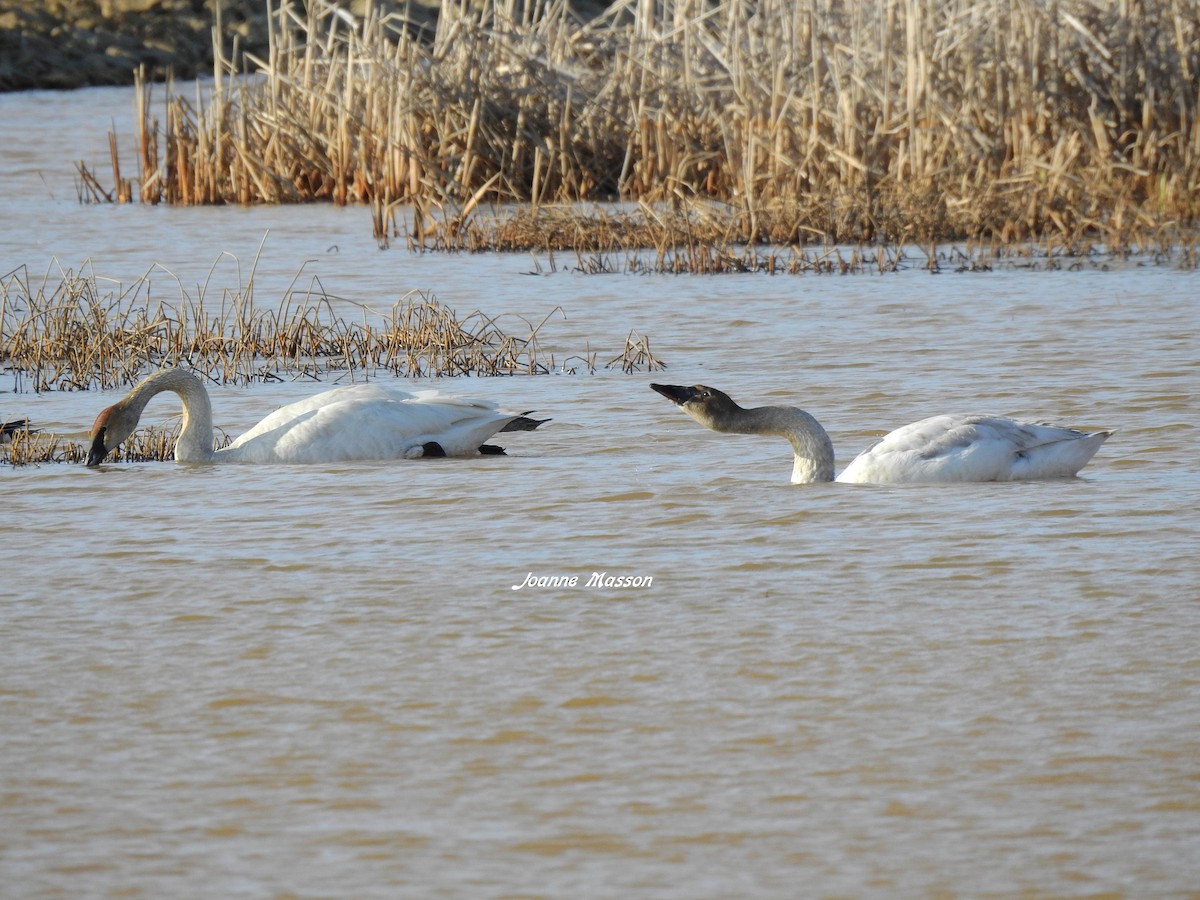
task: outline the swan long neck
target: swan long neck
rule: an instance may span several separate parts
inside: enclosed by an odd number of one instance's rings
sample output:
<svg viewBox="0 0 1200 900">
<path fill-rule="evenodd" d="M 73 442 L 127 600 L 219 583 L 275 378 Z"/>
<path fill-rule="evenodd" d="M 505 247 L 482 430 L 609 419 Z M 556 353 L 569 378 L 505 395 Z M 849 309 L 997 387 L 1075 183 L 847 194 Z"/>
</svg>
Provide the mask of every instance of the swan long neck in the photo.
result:
<svg viewBox="0 0 1200 900">
<path fill-rule="evenodd" d="M 124 415 L 132 417 L 134 429 L 145 407 L 154 396 L 165 391 L 172 391 L 180 397 L 183 405 L 181 431 L 175 449 L 175 460 L 183 462 L 198 462 L 211 460 L 214 452 L 212 411 L 209 397 L 202 383 L 195 375 L 178 368 L 160 370 L 144 379 L 120 403 Z"/>
<path fill-rule="evenodd" d="M 726 393 L 705 385 L 692 386 L 651 384 L 651 389 L 672 401 L 687 415 L 705 427 L 718 432 L 760 435 L 777 435 L 787 437 L 794 451 L 793 483 L 827 482 L 834 481 L 834 453 L 832 443 L 826 431 L 812 415 L 796 407 L 784 406 L 769 406 L 746 409 L 740 406 Z"/>
<path fill-rule="evenodd" d="M 749 411 L 772 429 L 763 433 L 778 434 L 787 437 L 794 451 L 793 483 L 830 482 L 834 480 L 834 453 L 831 440 L 823 427 L 812 415 L 798 408 L 790 407 L 764 407 Z"/>
<path fill-rule="evenodd" d="M 734 405 L 733 409 L 725 410 L 723 415 L 714 416 L 709 427 L 717 431 L 746 434 L 780 435 L 788 438 L 794 452 L 793 483 L 825 482 L 834 480 L 834 453 L 831 441 L 826 431 L 812 415 L 796 407 L 771 406 L 747 409 Z"/>
</svg>

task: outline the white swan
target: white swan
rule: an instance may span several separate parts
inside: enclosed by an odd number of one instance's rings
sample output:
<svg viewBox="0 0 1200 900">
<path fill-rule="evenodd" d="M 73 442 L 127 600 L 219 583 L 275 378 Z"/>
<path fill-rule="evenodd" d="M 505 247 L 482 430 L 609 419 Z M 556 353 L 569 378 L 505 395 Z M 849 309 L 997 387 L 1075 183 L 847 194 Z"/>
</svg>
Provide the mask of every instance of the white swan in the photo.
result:
<svg viewBox="0 0 1200 900">
<path fill-rule="evenodd" d="M 793 483 L 837 481 L 855 483 L 954 482 L 1027 480 L 1074 476 L 1091 458 L 1112 431 L 1087 433 L 1067 428 L 1018 422 L 1008 417 L 938 415 L 894 430 L 857 456 L 841 474 L 834 478 L 834 451 L 828 434 L 812 415 L 798 408 L 779 406 L 744 409 L 721 391 L 703 385 L 687 386 L 651 384 L 651 388 L 676 403 L 689 416 L 714 432 L 777 435 L 789 438 L 794 450 Z"/>
<path fill-rule="evenodd" d="M 358 460 L 387 460 L 428 456 L 473 456 L 482 453 L 502 453 L 501 448 L 485 446 L 484 442 L 498 432 L 534 429 L 543 422 L 515 413 L 498 411 L 490 404 L 441 396 L 433 392 L 416 395 L 388 389 L 372 383 L 335 388 L 278 409 L 226 447 L 214 451 L 212 412 L 208 394 L 198 377 L 181 369 L 171 368 L 152 373 L 136 385 L 125 398 L 101 411 L 93 426 L 87 466 L 96 466 L 136 429 L 143 410 L 151 398 L 163 391 L 174 391 L 183 401 L 182 427 L 175 449 L 175 460 L 182 462 L 316 463 Z"/>
</svg>

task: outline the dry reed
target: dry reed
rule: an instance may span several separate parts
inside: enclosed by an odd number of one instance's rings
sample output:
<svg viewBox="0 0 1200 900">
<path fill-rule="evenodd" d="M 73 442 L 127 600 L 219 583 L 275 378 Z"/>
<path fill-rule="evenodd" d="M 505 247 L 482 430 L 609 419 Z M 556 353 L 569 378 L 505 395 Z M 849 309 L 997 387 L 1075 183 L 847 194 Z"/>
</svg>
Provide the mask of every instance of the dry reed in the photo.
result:
<svg viewBox="0 0 1200 900">
<path fill-rule="evenodd" d="M 444 4 L 433 41 L 420 42 L 398 21 L 373 15 L 356 21 L 323 0 L 312 0 L 304 13 L 287 1 L 273 7 L 267 59 L 222 55 L 211 92 L 167 97 L 162 128 L 151 114 L 150 89 L 139 83 L 140 199 L 178 204 L 328 201 L 370 204 L 377 239 L 397 236 L 396 208 L 405 203 L 416 210 L 409 239 L 418 246 L 461 246 L 480 203 L 550 204 L 622 198 L 679 210 L 718 200 L 721 229 L 702 238 L 713 244 L 903 243 L 953 239 L 1017 244 L 1034 238 L 1072 249 L 1099 241 L 1114 249 L 1188 239 L 1200 215 L 1200 0 L 1052 0 L 1048 3 L 996 4 L 973 0 L 870 0 L 852 5 L 828 0 L 665 0 L 615 3 L 594 22 L 576 22 L 563 2 Z M 254 77 L 233 77 L 244 66 Z"/>
<path fill-rule="evenodd" d="M 651 352 L 649 339 L 639 334 L 635 331 L 631 331 L 626 340 L 625 346 L 621 355 L 613 358 L 605 368 L 613 368 L 619 365 L 624 372 L 629 373 L 639 371 L 644 367 L 647 372 L 666 369 L 666 365 Z"/>
<path fill-rule="evenodd" d="M 193 297 L 171 273 L 155 267 L 129 285 L 103 288 L 93 272 L 62 270 L 35 280 L 24 267 L 0 278 L 0 364 L 14 378 L 14 390 L 80 390 L 129 386 L 151 368 L 183 361 L 203 376 L 222 383 L 244 383 L 285 373 L 318 377 L 325 372 L 388 373 L 404 377 L 537 374 L 556 371 L 554 356 L 542 351 L 538 336 L 556 309 L 535 324 L 515 315 L 491 316 L 477 310 L 462 316 L 425 294 L 416 291 L 397 299 L 386 313 L 327 295 L 317 282 L 308 290 L 291 287 L 274 308 L 258 308 L 252 283 L 212 300 L 206 283 Z M 175 301 L 152 300 L 152 281 L 163 273 L 179 287 Z M 339 307 L 358 306 L 362 318 L 351 321 L 336 312 L 335 298 Z"/>
<path fill-rule="evenodd" d="M 15 434 L 11 443 L 0 448 L 0 460 L 12 466 L 34 465 L 46 463 L 65 463 L 76 464 L 84 462 L 87 456 L 87 447 L 79 442 L 57 435 L 25 430 Z M 175 445 L 179 436 L 179 425 L 172 427 L 151 426 L 137 431 L 121 444 L 113 459 L 128 462 L 156 462 L 173 460 Z M 230 443 L 229 436 L 222 434 L 216 437 L 215 445 L 218 450 Z"/>
<path fill-rule="evenodd" d="M 10 443 L 0 445 L 0 461 L 15 466 L 55 462 L 60 463 L 79 463 L 85 461 L 87 454 L 87 448 L 77 442 L 66 439 L 56 435 L 27 430 L 14 432 Z"/>
</svg>

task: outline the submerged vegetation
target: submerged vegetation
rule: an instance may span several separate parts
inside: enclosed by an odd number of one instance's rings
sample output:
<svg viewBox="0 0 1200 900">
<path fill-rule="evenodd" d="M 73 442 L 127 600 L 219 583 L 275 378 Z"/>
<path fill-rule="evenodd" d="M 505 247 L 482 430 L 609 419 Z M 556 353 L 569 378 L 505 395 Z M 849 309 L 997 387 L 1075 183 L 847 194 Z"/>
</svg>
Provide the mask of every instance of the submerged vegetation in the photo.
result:
<svg viewBox="0 0 1200 900">
<path fill-rule="evenodd" d="M 113 149 L 115 189 L 106 193 L 83 167 L 87 194 L 175 204 L 329 202 L 368 204 L 380 242 L 404 233 L 416 248 L 575 248 L 583 231 L 630 249 L 677 241 L 678 228 L 663 226 L 663 216 L 688 223 L 694 238 L 722 252 L 731 245 L 849 243 L 926 244 L 947 239 L 1013 244 L 1037 240 L 1074 250 L 1100 242 L 1111 251 L 1192 240 L 1200 211 L 1200 0 L 1054 0 L 1046 3 L 996 4 L 967 0 L 868 0 L 850 5 L 826 0 L 626 0 L 584 23 L 563 2 L 444 4 L 433 40 L 418 39 L 394 17 L 354 19 L 325 0 L 273 6 L 267 59 L 240 55 L 219 43 L 215 85 L 191 98 L 168 93 L 162 125 L 153 114 L 148 85 L 138 86 L 139 174 L 126 182 Z M 536 216 L 543 206 L 615 200 L 640 203 L 641 229 L 574 207 L 566 237 L 560 219 Z M 527 235 L 513 243 L 508 216 L 479 219 L 484 204 L 518 204 Z"/>
</svg>

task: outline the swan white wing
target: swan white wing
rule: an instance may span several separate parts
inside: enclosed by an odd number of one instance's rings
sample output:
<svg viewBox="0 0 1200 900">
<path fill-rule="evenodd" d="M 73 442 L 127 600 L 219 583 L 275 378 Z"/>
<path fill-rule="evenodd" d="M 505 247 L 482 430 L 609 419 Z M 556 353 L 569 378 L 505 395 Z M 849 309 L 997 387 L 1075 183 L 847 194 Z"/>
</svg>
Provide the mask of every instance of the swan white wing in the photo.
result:
<svg viewBox="0 0 1200 900">
<path fill-rule="evenodd" d="M 409 458 L 422 455 L 422 446 L 435 441 L 448 456 L 474 455 L 481 444 L 515 418 L 516 414 L 497 411 L 492 404 L 446 397 L 428 391 L 417 396 L 372 385 L 355 385 L 328 391 L 277 410 L 216 455 L 221 459 L 249 462 L 326 462 Z"/>
<path fill-rule="evenodd" d="M 269 429 L 276 427 L 280 424 L 297 418 L 302 415 L 342 401 L 354 400 L 383 402 L 391 400 L 397 401 L 414 399 L 415 395 L 407 392 L 391 389 L 375 383 L 366 383 L 336 387 L 297 401 L 279 408 L 267 416 L 256 425 L 247 436 L 260 428 Z"/>
<path fill-rule="evenodd" d="M 837 478 L 839 482 L 871 483 L 1000 481 L 1064 477 L 1076 474 L 1094 454 L 1111 432 L 1088 433 L 1061 427 L 1023 423 L 1004 417 L 975 416 L 963 417 L 943 415 L 922 420 L 891 432 L 855 458 Z"/>
</svg>

